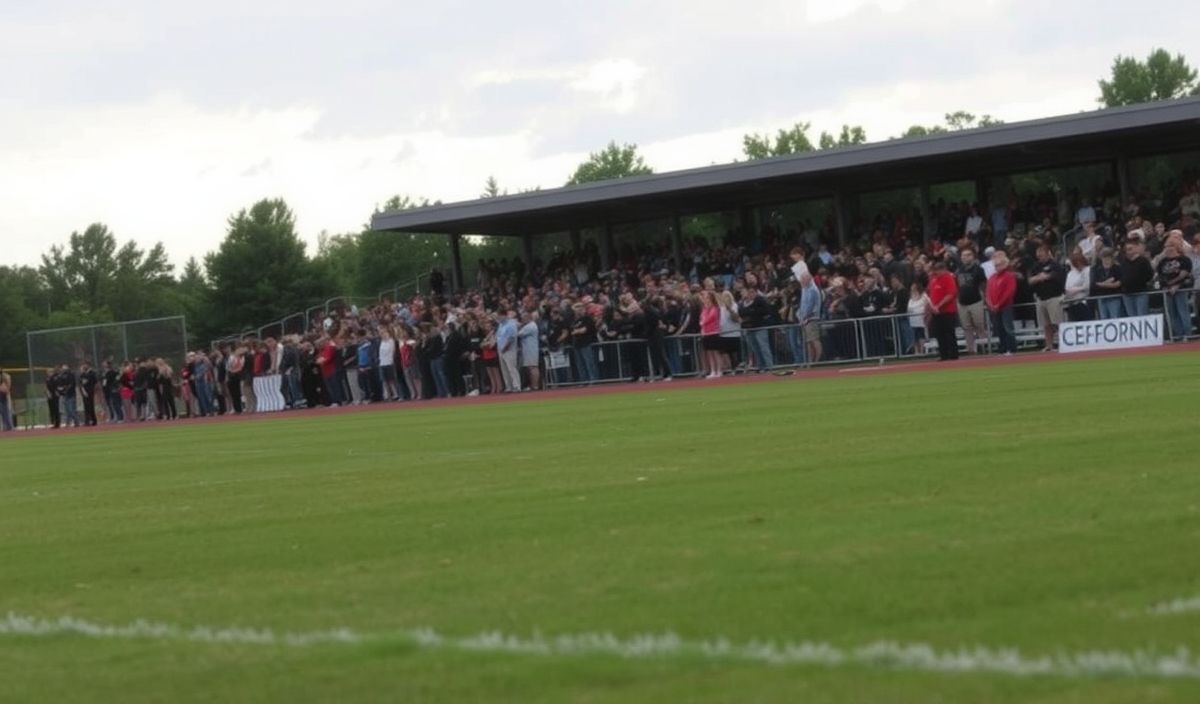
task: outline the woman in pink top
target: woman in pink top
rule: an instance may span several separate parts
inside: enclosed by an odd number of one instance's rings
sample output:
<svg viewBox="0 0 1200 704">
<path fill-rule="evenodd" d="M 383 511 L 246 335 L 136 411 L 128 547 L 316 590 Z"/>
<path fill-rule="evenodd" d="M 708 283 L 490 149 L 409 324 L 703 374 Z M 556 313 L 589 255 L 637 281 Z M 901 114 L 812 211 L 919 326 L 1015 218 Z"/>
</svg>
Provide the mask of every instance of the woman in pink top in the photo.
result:
<svg viewBox="0 0 1200 704">
<path fill-rule="evenodd" d="M 720 310 L 715 293 L 710 290 L 701 290 L 700 295 L 701 306 L 700 319 L 701 342 L 704 352 L 705 368 L 700 370 L 709 372 L 704 378 L 712 379 L 721 377 L 721 343 L 719 335 L 720 331 Z"/>
</svg>

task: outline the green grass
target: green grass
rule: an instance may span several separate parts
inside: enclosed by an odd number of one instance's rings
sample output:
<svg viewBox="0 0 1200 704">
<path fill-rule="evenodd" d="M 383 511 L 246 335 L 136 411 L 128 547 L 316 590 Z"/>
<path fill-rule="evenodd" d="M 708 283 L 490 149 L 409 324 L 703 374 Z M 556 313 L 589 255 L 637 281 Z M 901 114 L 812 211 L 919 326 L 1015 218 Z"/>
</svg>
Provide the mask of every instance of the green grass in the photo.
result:
<svg viewBox="0 0 1200 704">
<path fill-rule="evenodd" d="M 425 626 L 453 636 L 495 630 L 525 636 L 605 631 L 624 636 L 669 630 L 686 638 L 816 640 L 848 648 L 881 639 L 946 647 L 1013 646 L 1032 656 L 1097 649 L 1200 649 L 1200 612 L 1151 616 L 1153 603 L 1200 594 L 1200 428 L 1195 421 L 1200 382 L 1194 354 L 1165 354 L 1146 357 L 793 381 L 698 389 L 655 387 L 642 393 L 207 425 L 181 425 L 137 431 L 4 439 L 0 444 L 0 611 L 121 624 L 140 618 L 183 625 L 250 626 L 300 631 L 346 627 L 372 635 Z M 811 702 L 889 701 L 1188 702 L 1200 700 L 1200 680 L 1147 677 L 950 674 L 867 667 L 778 666 L 687 657 L 629 660 L 607 655 L 538 656 L 422 649 L 402 640 L 294 647 L 0 634 L 0 701 Z"/>
</svg>

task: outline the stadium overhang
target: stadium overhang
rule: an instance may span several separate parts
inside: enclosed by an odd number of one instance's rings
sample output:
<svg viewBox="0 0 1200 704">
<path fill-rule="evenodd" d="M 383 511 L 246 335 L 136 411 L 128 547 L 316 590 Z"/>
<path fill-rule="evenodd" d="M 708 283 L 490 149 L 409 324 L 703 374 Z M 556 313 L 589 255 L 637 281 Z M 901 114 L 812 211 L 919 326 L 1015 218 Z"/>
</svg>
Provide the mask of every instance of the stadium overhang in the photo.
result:
<svg viewBox="0 0 1200 704">
<path fill-rule="evenodd" d="M 1200 149 L 1200 96 L 999 125 L 917 138 L 900 139 L 842 148 L 549 189 L 528 193 L 378 213 L 371 219 L 374 231 L 512 236 L 565 232 L 700 213 L 733 211 L 818 197 L 834 197 L 907 186 L 961 180 L 977 180 L 993 176 L 1090 163 L 1111 162 L 1124 192 L 1127 180 L 1122 171 L 1129 158 Z"/>
</svg>

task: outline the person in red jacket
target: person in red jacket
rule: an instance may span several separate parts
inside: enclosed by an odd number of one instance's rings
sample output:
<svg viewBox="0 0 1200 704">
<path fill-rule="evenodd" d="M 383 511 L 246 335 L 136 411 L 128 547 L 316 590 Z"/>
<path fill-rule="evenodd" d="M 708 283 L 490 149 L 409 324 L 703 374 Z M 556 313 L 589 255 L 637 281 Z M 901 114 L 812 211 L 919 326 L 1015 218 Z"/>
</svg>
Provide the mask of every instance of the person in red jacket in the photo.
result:
<svg viewBox="0 0 1200 704">
<path fill-rule="evenodd" d="M 1015 274 L 1009 268 L 1009 261 L 1005 251 L 997 251 L 993 254 L 992 261 L 996 273 L 987 281 L 985 300 L 991 317 L 992 329 L 996 331 L 999 341 L 999 352 L 1005 356 L 1012 356 L 1016 350 L 1016 342 L 1013 323 L 1013 306 L 1017 285 Z"/>
<path fill-rule="evenodd" d="M 935 260 L 927 291 L 932 315 L 931 332 L 937 341 L 940 361 L 957 360 L 959 355 L 956 331 L 958 316 L 957 300 L 958 290 L 955 276 L 948 271 L 944 258 Z"/>
</svg>

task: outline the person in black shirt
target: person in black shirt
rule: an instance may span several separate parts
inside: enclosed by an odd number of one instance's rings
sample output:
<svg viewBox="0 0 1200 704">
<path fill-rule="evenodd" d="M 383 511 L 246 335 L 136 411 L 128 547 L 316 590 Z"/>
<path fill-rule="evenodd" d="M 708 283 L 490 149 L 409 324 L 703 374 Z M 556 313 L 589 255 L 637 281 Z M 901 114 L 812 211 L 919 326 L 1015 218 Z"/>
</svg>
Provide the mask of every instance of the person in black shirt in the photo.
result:
<svg viewBox="0 0 1200 704">
<path fill-rule="evenodd" d="M 775 365 L 769 341 L 769 331 L 765 329 L 772 311 L 766 299 L 755 287 L 756 280 L 752 278 L 741 292 L 741 299 L 738 304 L 738 312 L 744 332 L 743 336 L 758 372 L 766 371 Z"/>
<path fill-rule="evenodd" d="M 76 375 L 70 370 L 69 366 L 64 364 L 56 377 L 57 394 L 62 404 L 63 426 L 80 427 L 77 411 L 77 384 Z"/>
<path fill-rule="evenodd" d="M 109 423 L 119 422 L 123 421 L 123 406 L 120 395 L 120 372 L 114 368 L 111 360 L 106 359 L 103 363 L 101 379 L 101 388 Z"/>
<path fill-rule="evenodd" d="M 1122 274 L 1120 266 L 1115 262 L 1113 249 L 1105 247 L 1100 251 L 1097 263 L 1093 265 L 1090 276 L 1091 291 L 1090 295 L 1095 298 L 1099 314 L 1101 319 L 1113 319 L 1121 317 L 1122 304 L 1119 296 L 1121 287 Z"/>
<path fill-rule="evenodd" d="M 1030 271 L 1029 283 L 1035 296 L 1037 314 L 1044 333 L 1045 351 L 1052 351 L 1056 345 L 1056 335 L 1058 327 L 1062 322 L 1063 312 L 1062 301 L 1065 285 L 1065 272 L 1062 266 L 1052 258 L 1049 246 L 1043 244 L 1038 246 L 1036 255 L 1037 259 Z"/>
<path fill-rule="evenodd" d="M 647 343 L 647 348 L 653 368 L 653 372 L 666 381 L 671 381 L 673 377 L 672 370 L 668 363 L 665 349 L 664 336 L 666 325 L 664 321 L 664 304 L 661 298 L 656 297 L 646 301 L 642 306 L 645 316 L 645 328 Z"/>
<path fill-rule="evenodd" d="M 975 251 L 968 247 L 960 253 L 960 264 L 955 274 L 958 287 L 958 313 L 964 333 L 967 354 L 977 354 L 976 341 L 980 339 L 986 340 L 988 336 L 985 320 L 985 308 L 983 300 L 983 294 L 986 287 L 987 277 L 982 267 L 976 260 Z"/>
<path fill-rule="evenodd" d="M 92 369 L 90 363 L 86 361 L 80 366 L 79 383 L 82 394 L 84 410 L 84 424 L 90 426 L 97 426 L 97 420 L 95 404 L 95 394 L 99 381 L 96 371 Z"/>
<path fill-rule="evenodd" d="M 469 344 L 467 339 L 455 323 L 447 322 L 445 326 L 446 331 L 443 363 L 450 395 L 455 398 L 466 394 L 464 383 L 463 364 L 469 352 Z"/>
<path fill-rule="evenodd" d="M 57 373 L 57 369 L 48 369 L 45 382 L 46 396 L 50 422 L 53 428 L 58 429 L 61 425 L 61 410 L 59 401 Z"/>
<path fill-rule="evenodd" d="M 1147 293 L 1155 275 L 1154 269 L 1144 252 L 1144 246 L 1139 239 L 1131 239 L 1126 242 L 1125 248 L 1126 258 L 1121 267 L 1121 289 L 1123 310 L 1126 316 L 1143 316 L 1149 313 L 1149 298 Z"/>
<path fill-rule="evenodd" d="M 885 355 L 886 349 L 885 342 L 891 323 L 882 317 L 891 301 L 891 297 L 886 290 L 880 288 L 876 278 L 870 274 L 860 278 L 859 283 L 860 287 L 855 317 L 868 318 L 861 325 L 865 352 L 868 357 L 881 357 Z"/>
<path fill-rule="evenodd" d="M 594 318 L 588 313 L 584 304 L 578 303 L 574 305 L 575 319 L 571 333 L 571 338 L 574 355 L 573 365 L 577 374 L 577 381 L 591 383 L 599 380 L 599 374 L 594 347 L 597 341 L 597 327 Z"/>
<path fill-rule="evenodd" d="M 1163 254 L 1157 265 L 1157 276 L 1160 288 L 1163 292 L 1164 303 L 1170 328 L 1172 341 L 1182 341 L 1191 334 L 1192 326 L 1187 289 L 1191 289 L 1192 275 L 1192 261 L 1181 253 L 1177 240 L 1169 239 L 1164 243 Z"/>
</svg>

